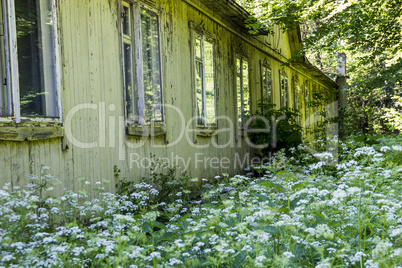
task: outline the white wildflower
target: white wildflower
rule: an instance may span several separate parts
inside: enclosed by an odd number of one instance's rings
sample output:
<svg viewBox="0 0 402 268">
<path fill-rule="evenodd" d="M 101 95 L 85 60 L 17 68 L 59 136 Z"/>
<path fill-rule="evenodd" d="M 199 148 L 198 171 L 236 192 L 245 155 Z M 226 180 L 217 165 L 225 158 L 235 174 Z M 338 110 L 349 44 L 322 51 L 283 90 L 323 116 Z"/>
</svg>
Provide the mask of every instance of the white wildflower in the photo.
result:
<svg viewBox="0 0 402 268">
<path fill-rule="evenodd" d="M 283 252 L 283 256 L 284 256 L 289 259 L 292 258 L 293 258 L 296 256 L 290 252 Z"/>
</svg>

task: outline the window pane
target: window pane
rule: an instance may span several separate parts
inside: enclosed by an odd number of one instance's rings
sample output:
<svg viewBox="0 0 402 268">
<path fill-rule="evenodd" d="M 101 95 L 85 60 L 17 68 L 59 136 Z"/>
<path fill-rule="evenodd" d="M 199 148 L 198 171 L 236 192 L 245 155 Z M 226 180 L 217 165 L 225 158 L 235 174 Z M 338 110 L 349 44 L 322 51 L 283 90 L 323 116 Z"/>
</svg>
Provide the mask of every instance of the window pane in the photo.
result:
<svg viewBox="0 0 402 268">
<path fill-rule="evenodd" d="M 286 107 L 288 107 L 288 79 L 286 77 L 282 77 L 281 82 L 281 108 Z"/>
<path fill-rule="evenodd" d="M 134 112 L 134 107 L 136 106 L 136 102 L 133 97 L 133 89 L 134 91 L 133 84 L 133 78 L 132 57 L 132 46 L 129 44 L 124 43 L 124 48 L 123 46 L 124 52 L 124 75 L 125 79 L 126 103 L 126 109 L 127 117 L 131 120 L 133 120 Z"/>
<path fill-rule="evenodd" d="M 301 94 L 300 89 L 300 85 L 297 83 L 295 83 L 295 106 L 294 106 L 296 110 L 300 112 L 301 108 L 301 100 L 300 98 Z"/>
<path fill-rule="evenodd" d="M 241 59 L 237 58 L 236 61 L 236 72 L 239 76 L 241 73 Z"/>
<path fill-rule="evenodd" d="M 250 102 L 249 83 L 249 75 L 248 62 L 244 60 L 243 61 L 243 106 L 244 120 L 243 125 L 249 119 L 250 113 Z"/>
<path fill-rule="evenodd" d="M 124 16 L 122 22 L 123 34 L 131 36 L 131 29 L 130 24 L 131 20 L 130 16 L 131 17 L 130 7 L 125 5 L 123 7 L 123 14 Z"/>
<path fill-rule="evenodd" d="M 161 77 L 159 42 L 158 17 L 155 13 L 142 9 L 141 12 L 141 28 L 142 50 L 143 74 L 145 121 L 163 121 L 162 104 Z"/>
<path fill-rule="evenodd" d="M 265 67 L 263 67 L 263 86 L 264 92 L 263 90 L 264 98 L 264 99 L 268 99 L 269 103 L 272 103 L 272 75 L 271 70 Z"/>
<path fill-rule="evenodd" d="M 308 86 L 306 86 L 305 89 L 306 92 L 305 97 L 305 105 L 306 121 L 306 127 L 309 127 L 310 125 L 310 90 Z"/>
<path fill-rule="evenodd" d="M 205 71 L 205 93 L 206 101 L 205 99 L 206 105 L 206 120 L 207 124 L 215 124 L 215 94 L 214 75 L 214 71 L 213 44 L 207 41 L 204 43 Z"/>
<path fill-rule="evenodd" d="M 57 88 L 55 70 L 54 66 L 55 50 L 53 26 L 52 7 L 51 0 L 15 0 L 15 9 L 17 33 L 19 80 L 21 115 L 26 116 L 43 116 L 58 117 L 57 97 L 56 92 Z"/>
<path fill-rule="evenodd" d="M 11 107 L 11 94 L 8 93 L 6 83 L 6 77 L 5 58 L 4 37 L 4 27 L 2 14 L 1 5 L 0 6 L 0 115 L 10 115 L 12 114 Z"/>
<path fill-rule="evenodd" d="M 294 108 L 299 112 L 301 112 L 301 98 L 300 85 L 297 83 L 295 83 L 295 101 Z M 296 121 L 299 125 L 300 123 L 300 113 L 299 115 L 296 119 Z"/>
<path fill-rule="evenodd" d="M 319 108 L 317 105 L 314 109 L 314 114 L 315 112 L 314 119 L 315 125 L 317 128 L 320 122 L 320 117 L 321 117 Z"/>
<path fill-rule="evenodd" d="M 236 76 L 237 95 L 237 111 L 238 121 L 239 127 L 242 127 L 242 99 L 241 82 L 241 77 Z"/>
<path fill-rule="evenodd" d="M 201 40 L 198 36 L 196 39 L 195 46 L 196 57 L 199 58 L 203 57 L 202 56 L 201 51 Z"/>
<path fill-rule="evenodd" d="M 318 89 L 316 84 L 314 84 L 313 87 L 312 92 L 313 90 L 313 94 L 312 96 L 315 103 L 314 102 L 315 107 L 313 108 L 314 114 L 314 124 L 317 128 L 318 127 L 320 119 L 320 110 L 318 105 L 317 107 L 317 99 Z"/>
<path fill-rule="evenodd" d="M 201 62 L 197 61 L 196 62 L 196 106 L 197 111 L 196 112 L 197 120 L 197 124 L 202 125 L 203 123 L 203 112 L 202 114 L 203 108 L 202 104 L 203 102 L 202 83 L 203 71 L 203 67 Z"/>
</svg>

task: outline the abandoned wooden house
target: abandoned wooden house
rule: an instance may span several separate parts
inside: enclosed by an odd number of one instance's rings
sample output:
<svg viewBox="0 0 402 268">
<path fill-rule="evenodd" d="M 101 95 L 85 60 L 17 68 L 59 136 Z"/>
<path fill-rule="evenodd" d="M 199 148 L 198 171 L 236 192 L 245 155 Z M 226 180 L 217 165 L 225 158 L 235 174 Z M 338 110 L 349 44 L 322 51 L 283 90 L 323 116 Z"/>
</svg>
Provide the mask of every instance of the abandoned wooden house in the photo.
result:
<svg viewBox="0 0 402 268">
<path fill-rule="evenodd" d="M 48 173 L 61 181 L 62 187 L 78 191 L 82 186 L 79 177 L 93 184 L 103 179 L 112 180 L 117 177 L 138 180 L 147 175 L 155 159 L 184 171 L 190 176 L 202 178 L 215 176 L 224 172 L 231 173 L 240 172 L 253 161 L 254 147 L 247 138 L 248 117 L 257 111 L 260 98 L 267 98 L 278 107 L 289 106 L 301 111 L 301 122 L 306 137 L 315 126 L 310 122 L 315 112 L 309 105 L 314 90 L 330 97 L 337 89 L 337 84 L 303 59 L 289 65 L 284 65 L 301 45 L 300 33 L 276 30 L 274 34 L 262 33 L 251 35 L 243 22 L 249 14 L 232 0 L 146 0 L 142 1 L 118 0 L 2 0 L 0 74 L 4 85 L 0 91 L 0 161 L 1 165 L 0 186 L 10 182 L 12 186 L 25 186 L 30 177 Z M 115 183 L 109 183 L 105 189 L 113 191 Z"/>
</svg>

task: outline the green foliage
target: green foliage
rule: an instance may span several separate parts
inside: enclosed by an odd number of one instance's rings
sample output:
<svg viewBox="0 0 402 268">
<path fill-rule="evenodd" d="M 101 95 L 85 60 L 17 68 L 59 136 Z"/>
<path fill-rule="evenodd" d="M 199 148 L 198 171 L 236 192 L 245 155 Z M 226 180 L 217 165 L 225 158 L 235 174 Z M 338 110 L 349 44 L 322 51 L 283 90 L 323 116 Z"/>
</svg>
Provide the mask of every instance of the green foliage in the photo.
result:
<svg viewBox="0 0 402 268">
<path fill-rule="evenodd" d="M 268 152 L 275 151 L 284 148 L 298 147 L 302 140 L 302 127 L 297 123 L 296 119 L 300 116 L 299 112 L 287 107 L 284 107 L 279 109 L 275 109 L 275 104 L 271 104 L 267 99 L 258 101 L 258 106 L 261 111 L 254 116 L 256 118 L 251 125 L 252 129 L 261 130 L 266 130 L 263 132 L 252 133 L 250 136 L 254 144 L 266 146 L 263 150 L 264 154 L 268 154 Z"/>
<path fill-rule="evenodd" d="M 314 125 L 315 125 L 313 132 L 315 140 L 325 140 L 327 139 L 326 134 L 327 136 L 327 127 L 330 122 L 333 121 L 328 118 L 328 112 L 326 108 L 326 105 L 332 100 L 331 96 L 325 96 L 320 92 L 316 90 L 313 91 L 312 99 L 311 101 L 307 103 L 307 107 L 312 108 L 316 111 L 316 113 L 314 117 L 315 119 Z"/>
<path fill-rule="evenodd" d="M 162 199 L 167 198 L 174 188 L 177 187 L 177 181 L 175 180 L 177 171 L 175 166 L 169 166 L 168 163 L 164 162 L 160 159 L 155 158 L 155 155 L 151 154 L 149 158 L 150 166 L 149 171 L 149 175 L 141 179 L 142 182 L 152 185 L 160 189 L 158 196 Z M 125 195 L 129 195 L 136 191 L 135 185 L 138 183 L 126 178 L 122 179 L 117 181 L 116 186 L 118 193 Z"/>
<path fill-rule="evenodd" d="M 170 200 L 157 200 L 159 193 L 153 186 L 144 182 L 132 185 L 134 190 L 128 195 L 105 193 L 101 182 L 96 182 L 98 193 L 95 198 L 89 198 L 85 190 L 78 194 L 68 191 L 59 197 L 50 197 L 51 189 L 47 186 L 55 180 L 49 175 L 33 178 L 30 190 L 14 188 L 7 184 L 0 192 L 0 266 L 11 267 L 229 267 L 397 267 L 402 265 L 401 183 L 402 169 L 402 153 L 401 138 L 382 137 L 380 141 L 373 137 L 365 136 L 339 143 L 340 158 L 335 160 L 331 150 L 299 155 L 298 159 L 289 158 L 280 150 L 273 158 L 272 163 L 257 167 L 259 176 L 227 175 L 217 176 L 213 185 L 210 180 L 187 179 L 192 183 L 197 183 L 202 194 L 187 199 L 185 190 L 180 187 L 171 188 Z M 46 189 L 48 195 L 38 196 L 40 187 Z M 83 190 L 91 184 L 83 180 Z M 377 141 L 371 146 L 367 146 L 370 140 Z M 302 164 L 301 159 L 309 159 Z M 396 160 L 391 165 L 390 159 Z"/>
<path fill-rule="evenodd" d="M 385 123 L 390 130 L 399 133 L 401 133 L 402 129 L 402 110 L 401 112 L 402 104 L 402 97 L 396 96 L 393 97 L 394 101 L 395 99 L 394 107 L 384 109 L 384 114 L 381 118 L 385 120 Z"/>
<path fill-rule="evenodd" d="M 151 208 L 163 212 L 166 207 L 156 205 L 162 203 L 172 203 L 180 197 L 187 201 L 199 198 L 201 189 L 199 187 L 200 183 L 198 178 L 191 178 L 183 174 L 177 177 L 177 167 L 171 166 L 167 163 L 151 154 L 149 159 L 150 163 L 149 174 L 147 177 L 143 177 L 140 184 L 132 180 L 125 178 L 117 180 L 116 185 L 117 193 L 123 196 L 127 196 L 130 201 L 135 201 L 138 196 L 146 193 L 146 196 L 151 197 L 148 202 L 144 202 L 142 209 L 147 210 Z M 181 205 L 178 207 L 173 207 L 169 208 L 169 213 L 165 213 L 157 220 L 166 221 L 171 216 L 173 216 L 181 210 L 186 209 L 187 205 Z M 143 185 L 145 187 L 139 187 L 139 185 Z"/>
<path fill-rule="evenodd" d="M 361 135 L 354 138 L 354 141 L 357 142 L 362 142 L 366 145 L 371 146 L 376 144 L 380 144 L 380 142 L 379 140 L 384 136 L 380 134 L 379 134 L 374 136 L 368 135 Z"/>
<path fill-rule="evenodd" d="M 381 1 L 361 0 L 348 1 L 344 2 L 311 0 L 300 0 L 296 1 L 282 0 L 265 1 L 238 0 L 238 2 L 250 12 L 254 21 L 249 28 L 253 28 L 255 24 L 261 24 L 272 30 L 275 24 L 285 31 L 293 30 L 302 25 L 304 41 L 304 47 L 299 53 L 304 56 L 307 52 L 313 55 L 310 60 L 317 60 L 317 66 L 321 66 L 321 58 L 335 57 L 337 52 L 350 52 L 352 57 L 349 62 L 353 80 L 381 86 L 390 81 L 397 82 L 401 77 L 401 48 L 402 37 L 400 33 L 402 29 L 402 15 L 400 7 L 400 1 L 386 0 Z M 373 69 L 376 65 L 381 72 L 373 77 Z M 326 61 L 335 65 L 336 59 Z"/>
<path fill-rule="evenodd" d="M 402 76 L 402 21 L 401 1 L 387 0 L 378 1 L 366 0 L 340 1 L 300 0 L 274 0 L 270 1 L 262 0 L 238 0 L 238 2 L 252 14 L 249 26 L 253 30 L 263 26 L 256 26 L 261 24 L 270 29 L 273 34 L 274 25 L 279 25 L 283 31 L 294 30 L 300 27 L 303 40 L 303 48 L 295 52 L 294 58 L 289 61 L 295 61 L 300 57 L 305 56 L 316 66 L 332 78 L 336 79 L 337 54 L 342 51 L 347 57 L 347 65 L 348 87 L 346 92 L 348 99 L 347 105 L 342 112 L 342 130 L 344 135 L 357 134 L 371 134 L 379 131 L 386 132 L 383 120 L 387 120 L 387 126 L 393 131 L 396 127 L 390 122 L 389 117 L 383 118 L 384 113 L 383 108 L 392 109 L 397 101 L 391 97 L 400 95 Z M 389 115 L 393 111 L 387 110 Z"/>
</svg>

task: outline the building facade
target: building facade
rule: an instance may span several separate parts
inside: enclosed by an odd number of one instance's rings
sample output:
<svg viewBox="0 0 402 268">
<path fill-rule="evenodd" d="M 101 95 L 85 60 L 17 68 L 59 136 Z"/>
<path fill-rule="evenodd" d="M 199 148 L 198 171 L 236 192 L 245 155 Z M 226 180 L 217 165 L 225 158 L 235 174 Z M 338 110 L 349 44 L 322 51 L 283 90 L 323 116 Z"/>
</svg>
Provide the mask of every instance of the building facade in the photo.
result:
<svg viewBox="0 0 402 268">
<path fill-rule="evenodd" d="M 194 177 L 211 177 L 219 174 L 240 172 L 253 161 L 254 148 L 246 134 L 251 115 L 256 113 L 258 101 L 263 97 L 280 107 L 287 106 L 301 111 L 300 123 L 304 127 L 306 138 L 315 127 L 314 121 L 322 120 L 315 109 L 306 104 L 313 99 L 314 92 L 319 92 L 333 100 L 338 86 L 304 59 L 286 65 L 293 52 L 301 47 L 300 35 L 297 31 L 284 33 L 279 28 L 272 34 L 249 34 L 244 24 L 247 13 L 233 1 L 189 0 L 122 1 L 118 0 L 2 0 L 1 76 L 4 82 L 0 94 L 0 161 L 1 167 L 0 184 L 11 183 L 12 187 L 25 185 L 30 177 L 48 173 L 61 181 L 61 189 L 79 190 L 82 186 L 81 177 L 93 184 L 104 179 L 126 178 L 137 181 L 148 174 L 152 163 L 176 166 L 178 171 Z M 113 191 L 115 183 L 109 183 L 107 189 Z"/>
</svg>

